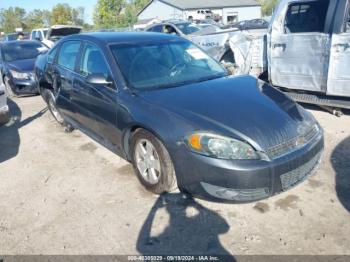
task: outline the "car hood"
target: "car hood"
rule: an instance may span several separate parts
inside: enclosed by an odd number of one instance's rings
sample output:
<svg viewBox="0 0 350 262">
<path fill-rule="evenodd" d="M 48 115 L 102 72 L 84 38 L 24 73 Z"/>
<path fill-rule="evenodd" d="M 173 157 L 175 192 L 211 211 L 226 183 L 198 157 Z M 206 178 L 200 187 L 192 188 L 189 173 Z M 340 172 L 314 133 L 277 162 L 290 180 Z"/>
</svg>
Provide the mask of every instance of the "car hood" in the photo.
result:
<svg viewBox="0 0 350 262">
<path fill-rule="evenodd" d="M 23 60 L 19 60 L 8 62 L 7 63 L 9 69 L 14 70 L 20 72 L 30 72 L 34 71 L 34 67 L 35 61 L 37 59 L 27 59 Z"/>
<path fill-rule="evenodd" d="M 264 150 L 284 142 L 289 139 L 297 137 L 301 131 L 316 123 L 312 116 L 285 95 L 267 84 L 252 77 L 246 76 L 242 77 L 226 77 L 208 81 L 172 88 L 150 91 L 141 93 L 141 96 L 150 103 L 154 103 L 166 108 L 193 123 L 195 129 L 211 126 L 215 130 L 204 130 L 212 132 L 222 132 L 224 129 L 224 135 L 231 135 L 245 140 L 254 145 L 257 149 Z"/>
</svg>

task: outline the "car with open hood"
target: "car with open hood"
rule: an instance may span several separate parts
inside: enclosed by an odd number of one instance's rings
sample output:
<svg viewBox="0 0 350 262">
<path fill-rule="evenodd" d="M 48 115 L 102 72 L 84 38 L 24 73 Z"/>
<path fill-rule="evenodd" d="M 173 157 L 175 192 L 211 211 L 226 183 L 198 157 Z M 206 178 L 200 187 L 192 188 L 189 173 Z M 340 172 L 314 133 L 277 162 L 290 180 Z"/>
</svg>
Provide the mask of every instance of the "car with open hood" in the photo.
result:
<svg viewBox="0 0 350 262">
<path fill-rule="evenodd" d="M 281 92 L 262 81 L 250 76 L 233 77 L 216 61 L 188 40 L 172 35 L 152 33 L 130 33 L 95 33 L 70 36 L 62 40 L 48 53 L 38 57 L 35 72 L 42 95 L 55 119 L 69 131 L 77 128 L 109 149 L 132 163 L 136 174 L 143 186 L 151 192 L 158 194 L 170 191 L 177 187 L 183 192 L 217 201 L 247 202 L 265 198 L 289 189 L 309 177 L 316 169 L 321 160 L 324 143 L 322 129 L 312 115 Z"/>
<path fill-rule="evenodd" d="M 33 94 L 39 93 L 34 80 L 34 66 L 35 60 L 39 54 L 47 51 L 48 49 L 45 45 L 38 41 L 24 40 L 19 41 L 9 41 L 0 43 L 0 75 L 5 85 L 6 91 L 8 96 L 24 95 Z"/>
<path fill-rule="evenodd" d="M 82 30 L 82 28 L 78 26 L 68 25 L 55 25 L 50 28 L 43 28 L 33 29 L 31 33 L 30 39 L 33 40 L 37 40 L 42 42 L 51 49 L 55 43 L 59 40 L 65 36 L 71 35 L 74 34 L 79 34 Z"/>
</svg>

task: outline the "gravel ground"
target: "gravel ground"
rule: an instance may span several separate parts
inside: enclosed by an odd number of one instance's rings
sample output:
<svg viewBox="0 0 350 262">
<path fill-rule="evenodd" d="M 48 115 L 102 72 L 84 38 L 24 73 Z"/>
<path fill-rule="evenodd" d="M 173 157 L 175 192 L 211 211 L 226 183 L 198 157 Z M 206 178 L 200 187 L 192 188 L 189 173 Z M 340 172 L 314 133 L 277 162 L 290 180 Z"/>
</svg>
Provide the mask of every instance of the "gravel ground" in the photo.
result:
<svg viewBox="0 0 350 262">
<path fill-rule="evenodd" d="M 339 118 L 316 108 L 309 108 L 325 129 L 326 149 L 321 167 L 314 176 L 290 191 L 260 202 L 238 205 L 213 203 L 201 200 L 187 200 L 177 193 L 161 197 L 150 194 L 141 187 L 130 164 L 116 156 L 78 131 L 68 134 L 54 122 L 40 96 L 14 99 L 10 104 L 13 120 L 0 130 L 0 254 L 158 254 L 162 252 L 176 254 L 231 254 L 235 255 L 254 254 L 346 254 L 350 254 L 350 113 Z"/>
</svg>

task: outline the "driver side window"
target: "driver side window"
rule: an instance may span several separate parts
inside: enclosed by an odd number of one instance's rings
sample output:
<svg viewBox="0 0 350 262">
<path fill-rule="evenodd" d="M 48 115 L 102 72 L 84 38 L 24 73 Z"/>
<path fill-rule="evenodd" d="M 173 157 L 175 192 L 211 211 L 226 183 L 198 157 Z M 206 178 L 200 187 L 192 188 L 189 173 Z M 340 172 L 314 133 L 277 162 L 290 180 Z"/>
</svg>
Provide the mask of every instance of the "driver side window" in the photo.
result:
<svg viewBox="0 0 350 262">
<path fill-rule="evenodd" d="M 105 78 L 109 78 L 109 71 L 108 66 L 104 58 L 104 56 L 98 47 L 93 44 L 88 43 L 85 46 L 80 65 L 80 70 L 79 70 L 82 75 L 87 76 L 94 74 L 103 74 Z"/>
</svg>

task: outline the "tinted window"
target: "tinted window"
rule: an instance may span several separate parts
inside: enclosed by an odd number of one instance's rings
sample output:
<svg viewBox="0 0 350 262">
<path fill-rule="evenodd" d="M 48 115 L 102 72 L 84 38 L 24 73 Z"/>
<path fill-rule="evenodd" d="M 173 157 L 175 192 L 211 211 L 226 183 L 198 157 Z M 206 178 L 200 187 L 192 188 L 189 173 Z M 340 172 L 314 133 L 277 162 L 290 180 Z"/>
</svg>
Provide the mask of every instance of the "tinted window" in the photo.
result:
<svg viewBox="0 0 350 262">
<path fill-rule="evenodd" d="M 80 42 L 78 41 L 68 41 L 64 43 L 63 43 L 60 50 L 58 57 L 57 63 L 62 66 L 67 68 L 71 70 L 74 70 L 75 68 L 75 63 L 79 52 L 80 46 Z"/>
<path fill-rule="evenodd" d="M 118 63 L 124 77 L 129 86 L 138 89 L 153 89 L 170 87 L 203 81 L 210 79 L 221 77 L 227 74 L 225 70 L 220 65 L 192 43 L 185 41 L 180 41 L 176 42 L 157 43 L 137 45 L 139 44 L 129 44 L 113 45 L 111 48 L 112 52 Z"/>
<path fill-rule="evenodd" d="M 152 26 L 149 30 L 148 28 L 148 31 L 153 32 L 157 32 L 161 33 L 162 31 L 163 26 L 161 25 L 157 25 L 153 27 Z"/>
<path fill-rule="evenodd" d="M 35 41 L 17 41 L 15 42 L 3 45 L 2 49 L 2 53 L 4 61 L 10 62 L 12 61 L 30 59 L 36 58 L 39 54 L 47 50 L 48 49 L 44 45 L 39 42 Z"/>
<path fill-rule="evenodd" d="M 95 45 L 91 44 L 86 44 L 83 55 L 81 60 L 80 69 L 80 73 L 86 76 L 93 74 L 102 74 L 107 78 L 109 75 L 108 65 L 106 63 L 103 55 L 101 52 Z"/>
<path fill-rule="evenodd" d="M 289 5 L 285 21 L 285 33 L 296 33 L 319 32 L 325 32 L 325 23 L 329 2 L 330 1 L 320 0 L 319 1 L 309 2 L 304 2 Z"/>
</svg>

